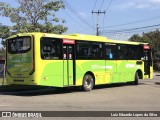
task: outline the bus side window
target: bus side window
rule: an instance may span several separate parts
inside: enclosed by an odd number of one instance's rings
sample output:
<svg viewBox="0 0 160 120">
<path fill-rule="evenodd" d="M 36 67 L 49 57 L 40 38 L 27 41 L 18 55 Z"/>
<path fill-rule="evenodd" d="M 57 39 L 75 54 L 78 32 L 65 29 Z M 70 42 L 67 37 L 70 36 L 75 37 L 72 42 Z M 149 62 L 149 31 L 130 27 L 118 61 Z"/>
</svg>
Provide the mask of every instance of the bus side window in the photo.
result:
<svg viewBox="0 0 160 120">
<path fill-rule="evenodd" d="M 142 56 L 142 55 L 141 52 L 142 54 L 140 47 L 141 46 L 135 45 L 128 45 L 128 59 L 131 60 L 141 60 Z"/>
<path fill-rule="evenodd" d="M 96 42 L 92 44 L 92 49 L 93 59 L 103 59 L 103 50 L 102 45 L 103 47 L 102 43 L 101 43 Z"/>
<path fill-rule="evenodd" d="M 76 55 L 77 59 L 92 59 L 92 51 L 90 42 L 86 41 L 77 41 Z"/>
<path fill-rule="evenodd" d="M 106 44 L 105 47 L 105 59 L 110 60 L 115 60 L 116 58 L 116 54 L 117 50 L 116 45 L 112 44 Z"/>
<path fill-rule="evenodd" d="M 51 56 L 54 57 L 56 53 L 55 48 L 55 46 L 52 46 L 51 49 Z"/>
<path fill-rule="evenodd" d="M 106 48 L 106 59 L 113 59 L 113 54 L 111 49 L 110 48 Z"/>
<path fill-rule="evenodd" d="M 138 47 L 132 45 L 128 45 L 128 60 L 136 60 L 137 59 L 137 55 L 136 54 L 138 51 Z"/>
<path fill-rule="evenodd" d="M 53 60 L 63 59 L 62 48 L 61 44 L 61 40 L 56 38 L 54 38 L 42 37 L 40 42 L 41 48 L 41 57 L 42 59 Z"/>
<path fill-rule="evenodd" d="M 45 58 L 50 57 L 51 46 L 48 46 L 46 45 L 42 47 L 41 51 L 41 55 L 43 59 L 47 59 Z"/>
<path fill-rule="evenodd" d="M 41 46 L 41 58 L 44 59 L 45 58 L 45 54 L 44 50 L 45 48 L 44 47 L 46 46 Z"/>
<path fill-rule="evenodd" d="M 118 59 L 121 60 L 127 60 L 128 58 L 127 45 L 118 45 Z"/>
</svg>

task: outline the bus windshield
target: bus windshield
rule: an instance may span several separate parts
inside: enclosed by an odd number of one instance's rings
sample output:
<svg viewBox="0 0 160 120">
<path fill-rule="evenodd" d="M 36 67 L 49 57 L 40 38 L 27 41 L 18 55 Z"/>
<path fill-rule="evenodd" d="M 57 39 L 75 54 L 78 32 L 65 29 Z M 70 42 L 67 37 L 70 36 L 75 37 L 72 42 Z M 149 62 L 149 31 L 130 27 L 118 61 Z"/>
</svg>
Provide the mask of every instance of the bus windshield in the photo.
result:
<svg viewBox="0 0 160 120">
<path fill-rule="evenodd" d="M 29 51 L 31 47 L 31 37 L 29 36 L 24 36 L 22 37 L 18 37 L 11 39 L 8 40 L 8 52 L 11 54 L 25 53 Z"/>
</svg>

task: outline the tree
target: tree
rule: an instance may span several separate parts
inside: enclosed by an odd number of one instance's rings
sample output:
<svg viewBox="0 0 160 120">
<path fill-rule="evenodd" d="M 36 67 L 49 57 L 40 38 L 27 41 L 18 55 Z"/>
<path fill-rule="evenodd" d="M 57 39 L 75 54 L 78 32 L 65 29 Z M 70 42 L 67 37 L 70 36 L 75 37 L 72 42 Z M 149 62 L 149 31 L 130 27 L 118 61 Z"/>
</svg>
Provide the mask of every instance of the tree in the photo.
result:
<svg viewBox="0 0 160 120">
<path fill-rule="evenodd" d="M 141 36 L 137 35 L 139 34 L 135 34 L 128 40 L 136 42 L 140 42 L 141 40 Z"/>
<path fill-rule="evenodd" d="M 158 30 L 150 32 L 146 33 L 143 33 L 142 36 L 136 35 L 134 35 L 129 39 L 130 41 L 143 42 L 149 43 L 151 46 L 153 58 L 154 64 L 154 70 L 156 70 L 160 69 L 160 31 Z"/>
<path fill-rule="evenodd" d="M 10 4 L 7 4 L 3 2 L 0 2 L 0 15 L 6 17 L 8 17 L 14 25 L 11 27 L 11 31 L 14 31 L 14 33 L 34 32 L 45 32 L 56 33 L 60 33 L 60 34 L 67 31 L 67 27 L 63 27 L 62 25 L 57 25 L 58 22 L 65 23 L 65 20 L 63 19 L 58 18 L 55 16 L 55 12 L 59 11 L 61 9 L 65 8 L 65 7 L 62 1 L 58 0 L 15 0 L 18 2 L 19 6 L 20 7 L 15 8 L 10 6 Z M 56 23 L 56 25 L 53 25 L 53 23 Z"/>
<path fill-rule="evenodd" d="M 5 40 L 4 42 L 5 38 L 6 38 L 10 36 L 11 35 L 10 28 L 10 27 L 0 24 L 0 37 L 2 41 L 1 40 L 1 44 L 5 47 Z"/>
</svg>

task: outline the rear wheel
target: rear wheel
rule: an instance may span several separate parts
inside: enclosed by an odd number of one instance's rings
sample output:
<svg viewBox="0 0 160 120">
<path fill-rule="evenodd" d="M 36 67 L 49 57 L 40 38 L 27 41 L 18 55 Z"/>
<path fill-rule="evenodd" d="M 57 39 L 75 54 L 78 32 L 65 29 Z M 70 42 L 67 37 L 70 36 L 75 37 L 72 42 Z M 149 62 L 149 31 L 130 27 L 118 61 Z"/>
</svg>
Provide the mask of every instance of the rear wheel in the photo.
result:
<svg viewBox="0 0 160 120">
<path fill-rule="evenodd" d="M 134 85 L 138 85 L 139 81 L 138 71 L 137 73 L 136 71 L 135 76 Z"/>
<path fill-rule="evenodd" d="M 93 76 L 89 74 L 85 74 L 83 78 L 83 87 L 84 91 L 91 91 L 92 90 L 94 85 L 94 81 Z"/>
</svg>

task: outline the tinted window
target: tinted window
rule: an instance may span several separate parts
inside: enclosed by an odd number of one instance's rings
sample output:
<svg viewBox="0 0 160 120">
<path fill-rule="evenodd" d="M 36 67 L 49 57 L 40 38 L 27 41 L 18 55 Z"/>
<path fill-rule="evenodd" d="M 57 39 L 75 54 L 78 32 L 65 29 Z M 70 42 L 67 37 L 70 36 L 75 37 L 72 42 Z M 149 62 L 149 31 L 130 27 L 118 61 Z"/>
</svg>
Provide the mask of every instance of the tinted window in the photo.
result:
<svg viewBox="0 0 160 120">
<path fill-rule="evenodd" d="M 61 40 L 54 38 L 50 38 L 44 37 L 40 39 L 42 40 L 40 42 L 41 50 L 41 58 L 44 59 L 62 59 L 62 47 Z"/>
<path fill-rule="evenodd" d="M 102 59 L 103 57 L 103 44 L 101 43 L 93 43 L 92 46 L 92 53 L 93 59 Z"/>
<path fill-rule="evenodd" d="M 142 48 L 141 50 L 140 46 L 134 45 L 128 45 L 128 59 L 131 60 L 141 60 L 142 55 L 143 53 L 142 52 Z"/>
<path fill-rule="evenodd" d="M 77 55 L 77 59 L 92 59 L 92 52 L 91 43 L 90 42 L 78 41 L 77 44 L 76 48 L 77 52 L 76 57 Z"/>
<path fill-rule="evenodd" d="M 128 49 L 127 51 L 127 45 L 118 45 L 118 59 L 123 60 L 127 60 L 128 58 L 128 51 L 127 53 Z"/>
<path fill-rule="evenodd" d="M 77 41 L 76 48 L 76 53 L 77 59 L 90 59 L 94 60 L 93 59 L 97 60 L 99 59 L 103 59 L 103 45 L 104 44 L 95 42 L 81 41 Z"/>
<path fill-rule="evenodd" d="M 24 53 L 30 50 L 31 46 L 31 37 L 27 36 L 25 37 L 18 37 L 11 39 L 8 40 L 8 52 L 12 54 L 23 53 Z"/>
<path fill-rule="evenodd" d="M 117 45 L 118 47 L 118 59 L 121 60 L 141 60 L 141 58 L 143 55 L 141 46 L 137 45 Z"/>
<path fill-rule="evenodd" d="M 115 60 L 117 55 L 116 56 L 117 52 L 117 48 L 115 44 L 106 44 L 105 47 L 105 59 L 108 60 Z"/>
</svg>

